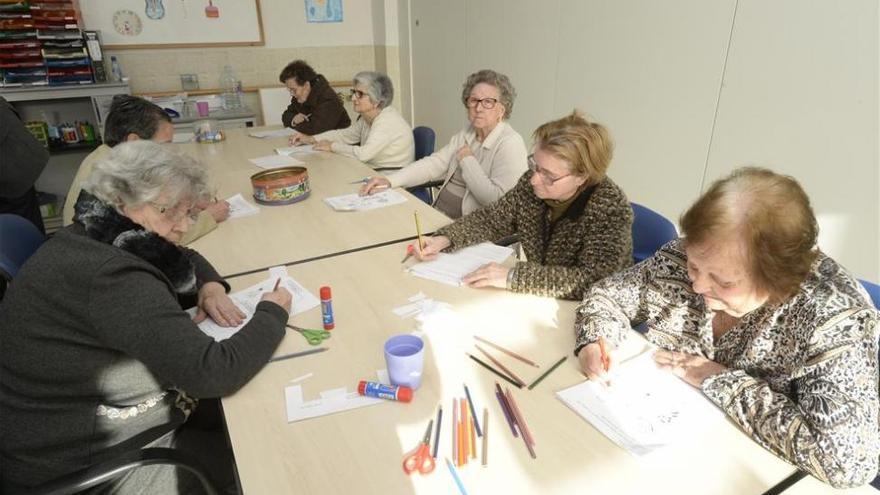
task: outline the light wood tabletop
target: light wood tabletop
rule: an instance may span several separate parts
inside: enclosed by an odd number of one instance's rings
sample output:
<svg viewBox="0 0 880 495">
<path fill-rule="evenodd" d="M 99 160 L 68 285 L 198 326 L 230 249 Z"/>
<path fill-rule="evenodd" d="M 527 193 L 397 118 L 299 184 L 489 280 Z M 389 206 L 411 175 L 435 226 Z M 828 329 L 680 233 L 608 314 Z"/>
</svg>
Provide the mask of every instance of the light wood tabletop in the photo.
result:
<svg viewBox="0 0 880 495">
<path fill-rule="evenodd" d="M 296 157 L 304 161 L 308 170 L 311 192 L 307 199 L 290 205 L 268 206 L 256 204 L 249 176 L 263 170 L 247 160 L 274 154 L 274 148 L 287 147 L 287 138 L 258 139 L 247 135 L 254 129 L 229 130 L 226 141 L 214 144 L 187 143 L 174 145 L 205 162 L 209 169 L 220 199 L 226 199 L 238 193 L 261 210 L 259 214 L 242 218 L 232 218 L 218 225 L 216 230 L 189 245 L 206 257 L 220 273 L 226 276 L 270 266 L 290 263 L 396 240 L 411 238 L 416 235 L 413 213 L 418 212 L 424 232 L 431 232 L 451 221 L 444 215 L 402 189 L 394 189 L 408 198 L 405 203 L 363 212 L 336 212 L 322 200 L 328 197 L 356 193 L 361 185 L 349 183 L 378 173 L 357 160 L 342 155 L 326 152 Z"/>
<path fill-rule="evenodd" d="M 502 290 L 455 287 L 421 279 L 404 272 L 400 263 L 406 244 L 401 243 L 288 267 L 288 274 L 317 296 L 319 286 L 332 286 L 336 325 L 326 352 L 268 364 L 248 385 L 222 402 L 244 493 L 399 494 L 458 493 L 443 458 L 450 457 L 452 399 L 464 397 L 463 384 L 468 385 L 481 422 L 483 407 L 489 410 L 489 451 L 487 468 L 475 460 L 457 470 L 469 493 L 730 494 L 760 494 L 794 471 L 792 466 L 760 447 L 724 418 L 713 430 L 689 437 L 655 455 L 638 458 L 622 450 L 557 399 L 554 392 L 584 381 L 572 352 L 575 302 L 510 293 Z M 360 379 L 375 380 L 377 370 L 385 368 L 382 344 L 390 335 L 418 331 L 425 341 L 423 380 L 411 403 L 389 402 L 292 423 L 287 423 L 284 388 L 294 379 L 312 373 L 300 383 L 305 401 L 318 398 L 321 391 L 343 387 L 352 392 Z M 539 370 L 497 352 L 496 357 L 528 383 L 561 357 L 568 356 L 564 364 L 532 390 L 510 388 L 536 440 L 537 459 L 530 458 L 521 439 L 512 437 L 493 392 L 496 377 L 469 360 L 464 352 L 475 352 L 473 335 L 480 335 L 540 363 Z M 400 467 L 405 454 L 415 449 L 441 402 L 444 410 L 437 467 L 430 475 L 406 475 Z M 420 292 L 433 300 L 450 304 L 450 312 L 435 314 L 422 329 L 415 319 L 398 317 L 392 311 Z M 302 336 L 290 330 L 275 354 L 310 349 Z M 320 329 L 321 311 L 317 308 L 291 318 L 292 324 Z M 266 278 L 268 273 L 257 273 L 229 280 L 235 289 L 243 289 Z M 634 333 L 620 351 L 633 353 L 645 347 L 644 339 Z"/>
</svg>

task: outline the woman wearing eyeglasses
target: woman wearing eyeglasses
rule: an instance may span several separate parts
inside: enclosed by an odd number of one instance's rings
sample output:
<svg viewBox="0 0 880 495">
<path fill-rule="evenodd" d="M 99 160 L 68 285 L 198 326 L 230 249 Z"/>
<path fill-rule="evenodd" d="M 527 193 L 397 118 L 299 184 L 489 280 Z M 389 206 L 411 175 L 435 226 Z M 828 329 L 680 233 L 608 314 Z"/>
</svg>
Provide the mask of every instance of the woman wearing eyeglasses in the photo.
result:
<svg viewBox="0 0 880 495">
<path fill-rule="evenodd" d="M 350 119 L 343 105 L 342 100 L 323 75 L 319 74 L 303 60 L 296 60 L 289 64 L 282 70 L 279 79 L 289 90 L 291 97 L 291 103 L 282 115 L 282 122 L 285 127 L 290 127 L 300 132 L 311 135 L 334 129 L 343 129 L 350 125 Z"/>
<path fill-rule="evenodd" d="M 301 133 L 291 136 L 289 142 L 293 146 L 311 143 L 317 151 L 329 151 L 350 156 L 375 168 L 384 167 L 399 168 L 412 162 L 414 158 L 414 139 L 412 130 L 397 110 L 390 106 L 393 99 L 393 86 L 391 80 L 385 75 L 377 72 L 365 71 L 354 75 L 351 96 L 354 110 L 360 115 L 355 123 L 346 129 L 328 131 L 312 136 Z"/>
<path fill-rule="evenodd" d="M 452 218 L 458 218 L 496 201 L 514 186 L 526 169 L 526 148 L 522 137 L 506 121 L 511 115 L 516 93 L 507 76 L 491 70 L 482 70 L 469 76 L 463 86 L 462 101 L 466 108 L 469 125 L 451 138 L 451 142 L 431 155 L 413 163 L 386 177 L 374 177 L 362 187 L 361 194 L 370 194 L 388 187 L 412 187 L 438 180 L 443 181 L 434 206 Z"/>
<path fill-rule="evenodd" d="M 438 235 L 426 239 L 426 246 L 416 256 L 424 260 L 434 259 L 440 251 L 452 251 L 485 241 L 494 241 L 517 234 L 527 260 L 517 262 L 512 269 L 495 263 L 485 265 L 462 279 L 471 287 L 495 287 L 546 296 L 579 300 L 592 283 L 632 264 L 632 241 L 631 232 L 633 213 L 625 194 L 606 174 L 613 152 L 613 143 L 605 127 L 575 113 L 542 125 L 534 133 L 535 149 L 529 160 L 530 173 L 524 174 L 515 187 L 498 201 L 438 230 Z"/>
<path fill-rule="evenodd" d="M 77 221 L 48 240 L 23 266 L 0 305 L 0 368 L 4 369 L 0 391 L 0 430 L 4 433 L 0 456 L 4 471 L 0 481 L 0 492 L 13 493 L 143 447 L 174 447 L 198 459 L 221 486 L 233 487 L 231 450 L 227 449 L 216 398 L 233 393 L 251 379 L 267 362 L 284 336 L 292 296 L 283 288 L 265 293 L 245 327 L 220 343 L 198 330 L 196 323 L 209 317 L 222 326 L 238 326 L 245 316 L 226 295 L 229 286 L 202 256 L 177 244 L 198 214 L 198 200 L 210 197 L 205 167 L 193 158 L 147 139 L 116 145 L 106 159 L 96 164 L 75 207 Z M 197 479 L 171 466 L 134 470 L 106 489 L 113 493 L 201 493 Z M 197 307 L 195 318 L 183 309 Z"/>
</svg>

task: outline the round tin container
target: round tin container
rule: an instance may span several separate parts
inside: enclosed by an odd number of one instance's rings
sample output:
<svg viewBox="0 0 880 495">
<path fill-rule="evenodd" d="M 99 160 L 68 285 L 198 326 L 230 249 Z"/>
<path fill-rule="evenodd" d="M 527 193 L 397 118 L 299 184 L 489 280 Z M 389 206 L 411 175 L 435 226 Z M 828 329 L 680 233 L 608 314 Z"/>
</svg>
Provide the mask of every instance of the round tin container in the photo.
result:
<svg viewBox="0 0 880 495">
<path fill-rule="evenodd" d="M 281 205 L 294 203 L 307 198 L 310 193 L 308 174 L 306 167 L 283 167 L 266 170 L 255 174 L 250 177 L 253 189 L 253 196 L 258 203 L 268 205 Z"/>
</svg>

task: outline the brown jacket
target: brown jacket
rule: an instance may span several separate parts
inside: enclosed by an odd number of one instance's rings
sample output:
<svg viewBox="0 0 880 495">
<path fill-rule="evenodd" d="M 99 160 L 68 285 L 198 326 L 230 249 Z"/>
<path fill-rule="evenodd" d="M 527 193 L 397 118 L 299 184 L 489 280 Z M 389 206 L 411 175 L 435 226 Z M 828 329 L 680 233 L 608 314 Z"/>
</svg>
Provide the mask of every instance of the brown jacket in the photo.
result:
<svg viewBox="0 0 880 495">
<path fill-rule="evenodd" d="M 352 124 L 339 96 L 322 75 L 318 75 L 315 80 L 310 82 L 311 90 L 307 100 L 301 104 L 293 97 L 291 103 L 282 115 L 282 122 L 285 127 L 291 127 L 298 131 L 307 135 L 313 135 L 335 129 L 344 129 Z M 299 112 L 309 116 L 308 120 L 304 121 L 299 124 L 293 125 L 292 120 Z"/>
<path fill-rule="evenodd" d="M 452 243 L 449 251 L 486 241 L 494 241 L 517 233 L 527 259 L 517 263 L 510 281 L 510 289 L 515 292 L 522 292 L 568 299 L 581 299 L 586 289 L 597 280 L 632 265 L 632 209 L 623 191 L 609 178 L 585 190 L 570 206 L 563 216 L 551 225 L 549 218 L 550 208 L 534 194 L 529 181 L 532 172 L 527 172 L 520 179 L 516 186 L 493 204 L 480 209 L 439 230 L 437 234 L 447 236 Z"/>
</svg>

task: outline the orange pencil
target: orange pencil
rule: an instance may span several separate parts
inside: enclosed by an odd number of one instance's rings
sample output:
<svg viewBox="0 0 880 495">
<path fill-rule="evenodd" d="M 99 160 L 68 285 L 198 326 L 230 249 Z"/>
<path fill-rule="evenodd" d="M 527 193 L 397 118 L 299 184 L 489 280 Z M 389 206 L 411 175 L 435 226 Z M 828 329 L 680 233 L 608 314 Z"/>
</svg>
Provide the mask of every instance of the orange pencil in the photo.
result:
<svg viewBox="0 0 880 495">
<path fill-rule="evenodd" d="M 471 458 L 476 460 L 477 456 L 476 452 L 477 448 L 477 445 L 475 431 L 475 419 L 473 415 L 469 414 L 469 433 L 470 439 L 469 444 L 471 447 Z"/>
<path fill-rule="evenodd" d="M 603 336 L 599 336 L 598 341 L 600 349 L 601 356 L 601 360 L 603 367 L 606 372 L 610 369 L 610 358 L 607 352 L 605 339 Z"/>
<path fill-rule="evenodd" d="M 469 417 L 465 400 L 459 398 L 460 412 L 460 416 L 462 419 L 462 427 L 461 431 L 464 449 L 463 450 L 463 464 L 467 464 L 470 453 L 469 435 L 468 432 Z"/>
<path fill-rule="evenodd" d="M 459 447 L 458 416 L 458 408 L 457 399 L 454 398 L 452 408 L 452 428 L 451 428 L 453 439 L 452 437 L 451 447 L 452 457 L 455 465 L 459 465 L 458 461 L 459 457 L 458 451 Z"/>
</svg>

